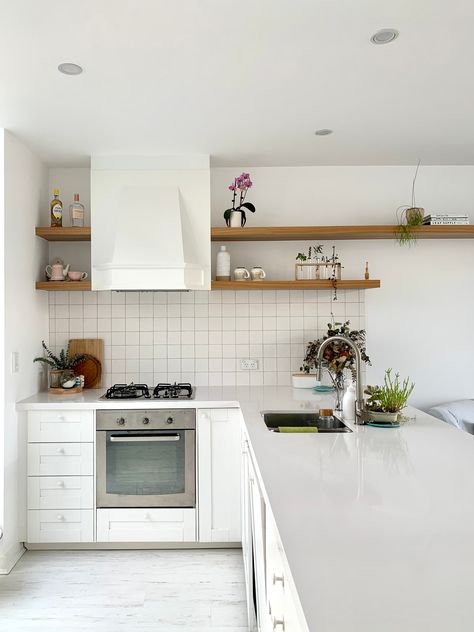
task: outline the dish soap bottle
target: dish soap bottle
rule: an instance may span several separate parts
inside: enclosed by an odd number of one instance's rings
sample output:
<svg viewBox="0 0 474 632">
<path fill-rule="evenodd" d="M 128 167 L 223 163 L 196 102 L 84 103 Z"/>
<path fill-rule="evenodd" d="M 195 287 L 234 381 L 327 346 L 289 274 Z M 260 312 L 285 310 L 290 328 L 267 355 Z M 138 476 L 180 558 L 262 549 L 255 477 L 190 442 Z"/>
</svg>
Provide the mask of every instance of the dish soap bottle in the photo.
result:
<svg viewBox="0 0 474 632">
<path fill-rule="evenodd" d="M 231 264 L 230 255 L 224 244 L 220 249 L 217 255 L 216 276 L 216 281 L 230 281 L 231 277 L 230 272 Z"/>
<path fill-rule="evenodd" d="M 84 206 L 79 200 L 79 194 L 75 193 L 74 196 L 74 202 L 70 204 L 69 209 L 70 213 L 71 225 L 73 227 L 84 227 Z"/>
<path fill-rule="evenodd" d="M 50 205 L 51 227 L 62 227 L 63 211 L 63 204 L 59 197 L 59 190 L 55 187 L 53 191 L 54 197 L 52 201 L 51 199 Z"/>
<path fill-rule="evenodd" d="M 353 383 L 351 382 L 346 391 L 343 397 L 342 407 L 343 419 L 349 421 L 355 421 L 355 388 Z"/>
</svg>

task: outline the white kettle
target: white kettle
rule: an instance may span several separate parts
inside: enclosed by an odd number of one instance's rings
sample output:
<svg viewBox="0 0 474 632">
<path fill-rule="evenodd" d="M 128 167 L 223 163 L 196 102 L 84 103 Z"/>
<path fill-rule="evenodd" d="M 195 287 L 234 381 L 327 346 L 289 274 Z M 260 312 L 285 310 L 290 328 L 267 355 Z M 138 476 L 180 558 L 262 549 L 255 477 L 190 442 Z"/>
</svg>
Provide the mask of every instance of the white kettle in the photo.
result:
<svg viewBox="0 0 474 632">
<path fill-rule="evenodd" d="M 60 258 L 55 259 L 51 265 L 47 265 L 45 269 L 46 276 L 48 280 L 55 281 L 64 281 L 67 277 L 70 266 L 70 264 L 64 265 L 64 262 Z"/>
</svg>

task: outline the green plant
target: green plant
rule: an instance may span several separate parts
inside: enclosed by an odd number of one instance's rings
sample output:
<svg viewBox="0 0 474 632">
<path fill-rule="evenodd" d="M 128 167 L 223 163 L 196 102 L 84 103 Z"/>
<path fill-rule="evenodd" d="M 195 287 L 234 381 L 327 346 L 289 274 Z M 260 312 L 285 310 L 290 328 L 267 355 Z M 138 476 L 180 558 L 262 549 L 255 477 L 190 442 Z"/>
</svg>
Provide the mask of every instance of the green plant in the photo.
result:
<svg viewBox="0 0 474 632">
<path fill-rule="evenodd" d="M 350 320 L 343 323 L 328 323 L 328 329 L 326 335 L 319 339 L 308 343 L 304 360 L 303 365 L 300 370 L 309 373 L 311 369 L 316 367 L 317 356 L 321 345 L 325 339 L 335 336 L 342 336 L 348 338 L 358 346 L 360 350 L 362 359 L 366 364 L 370 365 L 370 359 L 366 352 L 365 340 L 366 342 L 365 330 L 350 330 Z M 352 348 L 346 343 L 338 341 L 334 341 L 327 346 L 324 351 L 323 358 L 329 371 L 337 375 L 341 375 L 345 369 L 349 369 L 354 374 L 354 369 L 355 357 Z"/>
<path fill-rule="evenodd" d="M 42 356 L 34 358 L 33 362 L 41 362 L 56 370 L 64 370 L 71 369 L 88 357 L 84 354 L 76 354 L 72 357 L 70 356 L 69 343 L 66 351 L 62 348 L 58 356 L 52 353 L 43 340 L 42 342 L 42 346 L 46 353 L 47 358 Z"/>
<path fill-rule="evenodd" d="M 323 248 L 322 244 L 320 244 L 316 246 L 309 246 L 308 252 L 308 256 L 303 253 L 299 252 L 296 257 L 296 260 L 299 261 L 303 262 L 308 261 L 313 259 L 317 259 L 317 255 L 322 253 L 322 248 Z"/>
<path fill-rule="evenodd" d="M 415 384 L 410 382 L 409 378 L 404 379 L 401 383 L 399 373 L 396 373 L 394 377 L 391 376 L 392 369 L 390 368 L 385 371 L 384 382 L 384 386 L 368 386 L 364 392 L 369 396 L 366 403 L 367 410 L 375 412 L 380 412 L 393 413 L 398 412 L 405 407 L 408 399 L 414 388 Z"/>
<path fill-rule="evenodd" d="M 406 205 L 400 206 L 397 210 L 397 221 L 396 238 L 400 246 L 401 245 L 406 245 L 410 246 L 415 244 L 417 240 L 413 228 L 423 224 L 423 209 L 416 207 L 415 189 L 416 181 L 421 161 L 419 159 L 415 172 L 412 184 L 411 206 Z"/>
</svg>

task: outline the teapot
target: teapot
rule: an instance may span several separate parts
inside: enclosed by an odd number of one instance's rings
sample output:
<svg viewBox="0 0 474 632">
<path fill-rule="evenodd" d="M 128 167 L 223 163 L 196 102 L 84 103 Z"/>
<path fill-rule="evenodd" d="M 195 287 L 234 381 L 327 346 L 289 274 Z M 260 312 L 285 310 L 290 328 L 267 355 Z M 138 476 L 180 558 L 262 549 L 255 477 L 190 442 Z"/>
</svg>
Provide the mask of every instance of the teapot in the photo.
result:
<svg viewBox="0 0 474 632">
<path fill-rule="evenodd" d="M 63 260 L 56 258 L 51 265 L 47 265 L 45 269 L 46 277 L 51 281 L 61 281 L 65 280 L 69 272 L 70 264 L 65 266 Z"/>
</svg>

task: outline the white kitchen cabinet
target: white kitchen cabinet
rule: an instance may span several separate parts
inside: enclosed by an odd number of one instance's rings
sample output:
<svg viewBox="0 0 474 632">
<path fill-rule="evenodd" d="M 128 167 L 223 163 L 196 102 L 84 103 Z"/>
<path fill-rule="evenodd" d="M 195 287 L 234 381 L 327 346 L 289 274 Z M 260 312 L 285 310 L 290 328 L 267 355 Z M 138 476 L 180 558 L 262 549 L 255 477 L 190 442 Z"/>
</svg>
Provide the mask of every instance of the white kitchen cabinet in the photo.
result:
<svg viewBox="0 0 474 632">
<path fill-rule="evenodd" d="M 57 409 L 33 411 L 28 412 L 27 428 L 28 432 L 27 459 L 27 542 L 33 544 L 46 543 L 81 543 L 94 541 L 95 507 L 94 460 L 94 411 L 66 410 Z"/>
<path fill-rule="evenodd" d="M 28 542 L 35 543 L 68 543 L 89 542 L 93 541 L 94 531 L 93 509 L 88 510 L 28 510 Z"/>
<path fill-rule="evenodd" d="M 150 509 L 144 508 L 140 509 L 97 509 L 97 542 L 196 542 L 196 531 L 195 510 L 190 508 L 186 509 Z"/>
<path fill-rule="evenodd" d="M 240 492 L 241 478 L 241 409 L 200 409 L 197 416 L 198 470 L 199 541 L 217 543 L 241 541 L 241 496 Z"/>
<path fill-rule="evenodd" d="M 28 442 L 94 442 L 94 415 L 93 411 L 67 410 L 63 411 L 59 410 L 42 410 L 28 412 Z"/>
<path fill-rule="evenodd" d="M 44 476 L 30 476 L 28 479 L 28 509 L 93 509 L 94 505 L 94 476 L 64 476 L 60 477 Z"/>
<path fill-rule="evenodd" d="M 89 476 L 93 475 L 94 451 L 94 444 L 90 443 L 28 443 L 28 476 Z"/>
</svg>

